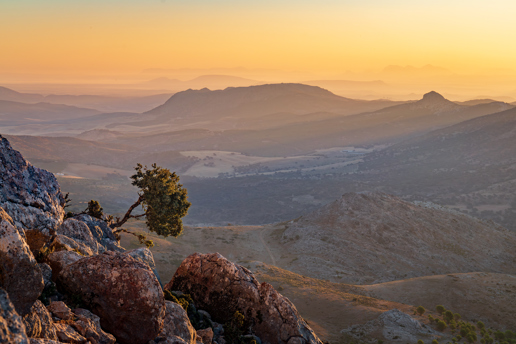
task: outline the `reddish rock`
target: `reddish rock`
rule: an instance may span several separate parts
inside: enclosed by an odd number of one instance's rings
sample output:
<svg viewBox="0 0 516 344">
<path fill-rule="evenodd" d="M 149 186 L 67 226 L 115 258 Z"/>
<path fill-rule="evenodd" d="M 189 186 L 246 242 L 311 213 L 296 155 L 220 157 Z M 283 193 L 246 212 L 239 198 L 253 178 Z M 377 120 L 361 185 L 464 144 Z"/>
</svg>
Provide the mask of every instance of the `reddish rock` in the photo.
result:
<svg viewBox="0 0 516 344">
<path fill-rule="evenodd" d="M 26 328 L 26 332 L 29 337 L 50 339 L 53 340 L 57 340 L 57 336 L 54 327 L 53 321 L 51 316 L 47 309 L 41 301 L 37 300 L 32 307 L 29 313 L 22 318 Z"/>
<path fill-rule="evenodd" d="M 76 320 L 72 326 L 83 336 L 93 343 L 102 344 L 114 344 L 116 341 L 115 337 L 112 335 L 103 331 L 100 324 L 100 318 L 94 314 L 87 310 L 83 309 L 76 309 L 72 312 L 74 312 L 76 316 Z"/>
<path fill-rule="evenodd" d="M 80 335 L 72 326 L 65 323 L 55 323 L 54 326 L 55 330 L 60 342 L 66 343 L 77 344 L 81 344 L 86 343 L 87 339 Z"/>
<path fill-rule="evenodd" d="M 98 315 L 103 329 L 114 335 L 119 343 L 126 344 L 143 344 L 155 338 L 162 330 L 165 313 L 165 306 L 163 293 L 158 281 L 148 266 L 139 262 L 127 255 L 110 251 L 96 256 L 84 258 L 63 268 L 58 277 L 58 281 L 64 292 L 81 296 L 82 300 L 94 314 Z"/>
<path fill-rule="evenodd" d="M 9 293 L 9 297 L 11 301 L 20 315 L 27 314 L 35 301 L 40 295 L 44 287 L 43 277 L 40 269 L 33 255 L 20 232 L 13 224 L 11 217 L 0 207 L 0 287 L 2 287 Z"/>
<path fill-rule="evenodd" d="M 19 344 L 28 344 L 29 341 L 25 332 L 25 327 L 23 323 L 22 318 L 18 315 L 13 306 L 6 291 L 0 288 L 0 343 Z"/>
<path fill-rule="evenodd" d="M 30 344 L 63 344 L 60 342 L 56 341 L 47 339 L 39 338 L 30 338 Z"/>
<path fill-rule="evenodd" d="M 47 260 L 51 268 L 52 272 L 52 279 L 55 280 L 63 268 L 85 257 L 80 255 L 76 252 L 72 251 L 67 251 L 59 251 L 51 253 L 47 258 Z"/>
<path fill-rule="evenodd" d="M 213 339 L 214 333 L 212 329 L 213 328 L 209 328 L 205 329 L 197 330 L 197 335 L 201 337 L 202 341 L 203 344 L 211 344 Z"/>
<path fill-rule="evenodd" d="M 71 310 L 64 302 L 60 301 L 54 301 L 50 303 L 50 304 L 47 308 L 52 314 L 54 316 L 62 320 L 69 320 L 73 319 L 73 314 Z"/>
<path fill-rule="evenodd" d="M 254 323 L 253 330 L 257 336 L 267 343 L 306 343 L 321 344 L 321 341 L 301 317 L 292 303 L 280 294 L 268 283 L 259 283 L 250 271 L 229 261 L 219 254 L 201 254 L 195 253 L 184 260 L 169 283 L 165 286 L 165 290 L 178 290 L 191 295 L 197 307 L 208 311 L 215 322 L 226 323 L 237 310 L 246 317 L 246 321 Z"/>
</svg>

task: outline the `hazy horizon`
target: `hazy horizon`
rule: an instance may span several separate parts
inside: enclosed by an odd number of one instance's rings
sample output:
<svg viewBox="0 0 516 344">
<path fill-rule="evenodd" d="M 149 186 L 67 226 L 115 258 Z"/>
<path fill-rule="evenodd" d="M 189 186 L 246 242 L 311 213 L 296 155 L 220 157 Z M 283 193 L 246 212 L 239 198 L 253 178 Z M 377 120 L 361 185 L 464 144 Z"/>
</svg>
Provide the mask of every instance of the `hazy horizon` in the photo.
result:
<svg viewBox="0 0 516 344">
<path fill-rule="evenodd" d="M 516 93 L 514 64 L 516 48 L 507 43 L 512 41 L 516 28 L 511 14 L 516 5 L 508 1 L 491 1 L 487 7 L 483 1 L 469 1 L 417 3 L 406 0 L 378 1 L 264 1 L 258 2 L 229 0 L 214 2 L 199 0 L 185 3 L 171 0 L 141 1 L 67 1 L 52 0 L 42 3 L 31 0 L 4 0 L 0 5 L 0 38 L 3 43 L 3 52 L 0 57 L 0 85 L 35 84 L 92 84 L 115 85 L 136 83 L 166 77 L 186 81 L 205 74 L 220 74 L 242 77 L 262 82 L 299 82 L 315 80 L 385 81 L 397 90 L 383 93 L 387 98 L 406 93 L 407 84 L 427 87 L 413 92 L 420 93 L 433 89 L 459 97 L 498 96 L 512 96 Z"/>
</svg>

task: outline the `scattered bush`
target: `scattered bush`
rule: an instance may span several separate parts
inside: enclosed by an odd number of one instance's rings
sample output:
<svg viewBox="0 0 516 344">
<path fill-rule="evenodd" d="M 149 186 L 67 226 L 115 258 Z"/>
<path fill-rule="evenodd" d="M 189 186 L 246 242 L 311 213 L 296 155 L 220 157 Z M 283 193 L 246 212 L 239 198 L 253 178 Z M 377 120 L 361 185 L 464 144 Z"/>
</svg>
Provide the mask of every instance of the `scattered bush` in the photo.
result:
<svg viewBox="0 0 516 344">
<path fill-rule="evenodd" d="M 441 315 L 446 311 L 445 307 L 443 305 L 439 305 L 437 306 L 436 307 L 436 311 Z"/>
<path fill-rule="evenodd" d="M 425 313 L 426 309 L 422 306 L 418 306 L 416 310 L 417 313 L 421 316 Z"/>
</svg>

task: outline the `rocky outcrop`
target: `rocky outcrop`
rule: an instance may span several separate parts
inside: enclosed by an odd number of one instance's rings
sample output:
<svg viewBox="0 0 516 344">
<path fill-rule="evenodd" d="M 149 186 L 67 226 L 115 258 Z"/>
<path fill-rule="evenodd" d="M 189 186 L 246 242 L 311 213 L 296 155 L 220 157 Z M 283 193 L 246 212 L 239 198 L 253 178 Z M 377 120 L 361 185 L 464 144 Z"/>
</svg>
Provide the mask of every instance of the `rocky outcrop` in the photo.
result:
<svg viewBox="0 0 516 344">
<path fill-rule="evenodd" d="M 29 231 L 36 231 L 39 235 L 27 235 L 28 243 L 33 251 L 39 249 L 40 245 L 46 241 L 40 237 L 48 238 L 61 224 L 64 214 L 63 206 L 64 200 L 56 179 L 52 173 L 34 167 L 23 158 L 20 153 L 12 148 L 7 140 L 0 136 L 0 204 L 11 217 L 15 226 Z"/>
<path fill-rule="evenodd" d="M 85 257 L 73 251 L 56 251 L 58 252 L 53 252 L 46 258 L 51 268 L 52 272 L 52 280 L 56 280 L 61 270 L 65 267 Z"/>
<path fill-rule="evenodd" d="M 47 306 L 48 311 L 50 311 L 54 317 L 58 318 L 62 320 L 69 320 L 73 319 L 73 314 L 71 310 L 64 302 L 60 301 L 52 301 L 49 306 Z"/>
<path fill-rule="evenodd" d="M 25 327 L 23 323 L 22 319 L 16 312 L 13 305 L 10 301 L 8 295 L 6 291 L 0 288 L 0 343 L 19 344 L 28 344 L 29 342 L 25 332 Z"/>
<path fill-rule="evenodd" d="M 161 285 L 162 285 L 162 282 L 156 269 L 156 267 L 154 259 L 152 253 L 148 248 L 144 247 L 136 249 L 134 249 L 126 252 L 126 255 L 127 254 L 137 260 L 148 265 L 149 267 L 153 272 Z"/>
<path fill-rule="evenodd" d="M 191 324 L 186 311 L 177 303 L 169 301 L 165 301 L 166 309 L 163 329 L 159 336 L 160 340 L 159 343 L 170 344 L 195 344 L 196 342 L 197 335 L 196 331 Z"/>
<path fill-rule="evenodd" d="M 120 246 L 112 231 L 109 227 L 106 222 L 92 217 L 88 215 L 83 214 L 74 217 L 74 219 L 83 222 L 89 229 L 91 234 L 100 246 L 99 249 L 99 254 L 107 250 L 122 252 L 126 250 Z"/>
<path fill-rule="evenodd" d="M 407 343 L 416 342 L 422 337 L 432 339 L 436 339 L 443 334 L 436 331 L 414 319 L 409 315 L 397 309 L 393 309 L 383 313 L 375 320 L 370 321 L 363 325 L 355 325 L 341 331 L 341 333 L 345 333 L 351 336 L 357 340 L 372 343 L 376 343 L 381 335 L 390 342 L 394 342 Z"/>
<path fill-rule="evenodd" d="M 58 282 L 66 293 L 77 295 L 81 297 L 84 304 L 95 314 L 99 316 L 102 328 L 116 336 L 117 341 L 123 344 L 134 344 L 145 343 L 154 338 L 161 332 L 165 313 L 165 306 L 163 293 L 158 281 L 148 266 L 137 261 L 128 255 L 108 251 L 97 256 L 84 258 L 63 268 L 58 277 Z"/>
<path fill-rule="evenodd" d="M 60 342 L 56 341 L 47 339 L 39 338 L 30 338 L 30 344 L 63 344 Z"/>
<path fill-rule="evenodd" d="M 93 343 L 102 344 L 114 344 L 116 341 L 115 337 L 112 335 L 103 331 L 100 324 L 100 318 L 86 309 L 82 309 L 79 308 L 72 311 L 76 314 L 76 319 L 73 326 L 79 333 Z"/>
<path fill-rule="evenodd" d="M 229 261 L 219 254 L 201 254 L 195 253 L 184 260 L 169 283 L 165 286 L 165 290 L 179 290 L 192 296 L 198 308 L 208 311 L 215 322 L 226 323 L 237 310 L 244 315 L 247 321 L 253 324 L 253 330 L 264 342 L 273 343 L 322 343 L 311 329 L 298 313 L 294 305 L 286 298 L 281 295 L 268 283 L 259 283 L 250 271 Z"/>
<path fill-rule="evenodd" d="M 87 215 L 80 215 L 66 220 L 65 220 L 62 225 L 58 228 L 56 242 L 70 250 L 76 250 L 87 256 L 92 256 L 110 250 L 122 252 L 124 249 L 120 247 L 111 229 L 107 226 L 106 222 Z"/>
<path fill-rule="evenodd" d="M 29 312 L 34 302 L 40 295 L 43 289 L 44 285 L 42 274 L 40 269 L 33 255 L 20 232 L 13 224 L 11 217 L 0 207 L 0 287 L 4 288 L 9 294 L 10 299 L 19 314 L 23 315 Z"/>
<path fill-rule="evenodd" d="M 204 344 L 211 344 L 213 340 L 214 334 L 213 329 L 211 328 L 207 328 L 205 329 L 197 330 L 197 334 L 200 338 L 201 336 L 202 342 Z"/>
<path fill-rule="evenodd" d="M 66 323 L 55 323 L 54 326 L 55 330 L 60 342 L 66 343 L 77 344 L 81 344 L 86 343 L 87 339 L 81 335 L 70 325 Z"/>
<path fill-rule="evenodd" d="M 26 329 L 26 333 L 29 337 L 34 338 L 42 338 L 54 340 L 58 340 L 51 315 L 41 301 L 37 300 L 32 307 L 29 313 L 23 317 L 23 321 L 25 325 Z"/>
</svg>

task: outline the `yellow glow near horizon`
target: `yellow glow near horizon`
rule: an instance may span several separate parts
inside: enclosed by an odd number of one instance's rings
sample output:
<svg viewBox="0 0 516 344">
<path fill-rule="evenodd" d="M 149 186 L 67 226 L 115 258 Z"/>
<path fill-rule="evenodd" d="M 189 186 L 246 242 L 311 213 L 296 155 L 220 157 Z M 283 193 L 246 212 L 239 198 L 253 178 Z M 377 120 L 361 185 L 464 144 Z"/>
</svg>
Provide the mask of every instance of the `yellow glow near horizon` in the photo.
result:
<svg viewBox="0 0 516 344">
<path fill-rule="evenodd" d="M 229 67 L 268 68 L 333 73 L 337 74 L 348 70 L 379 69 L 391 64 L 420 66 L 430 64 L 469 72 L 489 68 L 513 68 L 516 60 L 516 22 L 513 18 L 516 8 L 516 3 L 509 1 L 471 1 L 348 0 L 292 1 L 288 0 L 268 1 L 203 1 L 199 0 L 181 1 L 148 0 L 72 1 L 0 0 L 0 72 L 75 72 L 87 74 L 93 72 L 118 73 L 130 71 L 135 72 L 148 68 L 198 68 Z"/>
</svg>

